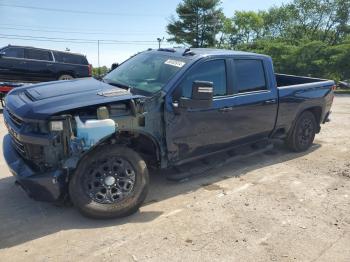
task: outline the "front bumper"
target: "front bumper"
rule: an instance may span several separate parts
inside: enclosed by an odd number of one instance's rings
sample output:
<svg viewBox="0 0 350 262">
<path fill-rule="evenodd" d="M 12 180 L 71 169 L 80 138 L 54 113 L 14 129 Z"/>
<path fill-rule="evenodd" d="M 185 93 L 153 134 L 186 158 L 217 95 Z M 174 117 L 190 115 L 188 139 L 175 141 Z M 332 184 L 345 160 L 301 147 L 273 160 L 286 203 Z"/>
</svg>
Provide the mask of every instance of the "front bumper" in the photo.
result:
<svg viewBox="0 0 350 262">
<path fill-rule="evenodd" d="M 16 178 L 17 181 L 21 186 L 28 194 L 31 197 L 36 200 L 52 202 L 59 201 L 64 198 L 67 193 L 67 177 L 65 172 L 61 170 L 57 170 L 44 172 L 37 172 L 32 169 L 22 158 L 17 152 L 12 143 L 12 138 L 8 133 L 3 140 L 3 152 L 5 160 L 11 172 Z"/>
<path fill-rule="evenodd" d="M 330 119 L 331 111 L 328 111 L 325 116 L 322 122 L 324 125 L 327 121 L 328 122 L 332 121 Z"/>
</svg>

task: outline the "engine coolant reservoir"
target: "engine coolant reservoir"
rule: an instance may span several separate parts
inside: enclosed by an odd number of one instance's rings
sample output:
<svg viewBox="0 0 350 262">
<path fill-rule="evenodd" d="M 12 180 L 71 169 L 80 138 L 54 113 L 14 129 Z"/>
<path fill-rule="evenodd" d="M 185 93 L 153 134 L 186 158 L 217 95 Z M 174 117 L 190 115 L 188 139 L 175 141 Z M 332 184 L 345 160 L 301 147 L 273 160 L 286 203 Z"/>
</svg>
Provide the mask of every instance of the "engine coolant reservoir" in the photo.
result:
<svg viewBox="0 0 350 262">
<path fill-rule="evenodd" d="M 94 145 L 103 138 L 112 134 L 116 131 L 116 126 L 115 122 L 111 119 L 95 120 L 87 120 L 84 124 L 79 117 L 80 116 L 76 116 L 75 119 L 77 127 L 77 137 L 78 139 L 82 139 L 84 143 L 84 149 L 87 149 Z"/>
</svg>

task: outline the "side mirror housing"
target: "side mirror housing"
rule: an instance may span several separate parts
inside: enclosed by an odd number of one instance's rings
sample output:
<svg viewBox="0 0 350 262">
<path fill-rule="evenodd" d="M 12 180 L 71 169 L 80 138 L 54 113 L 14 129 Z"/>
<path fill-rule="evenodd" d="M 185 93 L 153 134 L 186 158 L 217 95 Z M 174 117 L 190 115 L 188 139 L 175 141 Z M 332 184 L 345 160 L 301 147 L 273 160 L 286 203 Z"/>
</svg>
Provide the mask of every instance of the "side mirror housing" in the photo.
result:
<svg viewBox="0 0 350 262">
<path fill-rule="evenodd" d="M 202 109 L 209 108 L 212 106 L 213 100 L 213 82 L 203 81 L 194 81 L 192 85 L 192 98 L 189 98 L 181 97 L 179 103 L 179 107 L 182 108 Z"/>
</svg>

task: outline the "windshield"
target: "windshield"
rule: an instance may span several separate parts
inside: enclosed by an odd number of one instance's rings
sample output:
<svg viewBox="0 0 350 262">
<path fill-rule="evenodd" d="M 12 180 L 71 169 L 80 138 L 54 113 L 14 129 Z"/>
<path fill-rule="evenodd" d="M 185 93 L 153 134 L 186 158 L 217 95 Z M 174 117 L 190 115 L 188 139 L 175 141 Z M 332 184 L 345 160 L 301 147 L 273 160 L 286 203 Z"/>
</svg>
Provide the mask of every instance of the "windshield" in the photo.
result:
<svg viewBox="0 0 350 262">
<path fill-rule="evenodd" d="M 186 64 L 187 60 L 183 58 L 174 57 L 166 56 L 168 55 L 147 52 L 136 55 L 125 62 L 104 77 L 105 82 L 122 87 L 126 87 L 138 89 L 150 93 L 154 93 L 160 91 L 179 70 Z"/>
</svg>

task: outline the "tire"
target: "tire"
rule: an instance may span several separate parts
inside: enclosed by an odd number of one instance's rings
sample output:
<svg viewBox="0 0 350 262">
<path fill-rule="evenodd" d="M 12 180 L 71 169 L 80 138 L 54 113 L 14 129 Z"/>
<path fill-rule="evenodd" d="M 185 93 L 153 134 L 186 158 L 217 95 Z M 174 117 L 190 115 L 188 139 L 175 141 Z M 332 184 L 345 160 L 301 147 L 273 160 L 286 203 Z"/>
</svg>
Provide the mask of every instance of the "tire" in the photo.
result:
<svg viewBox="0 0 350 262">
<path fill-rule="evenodd" d="M 315 136 L 317 127 L 317 123 L 314 114 L 309 111 L 304 111 L 299 117 L 292 131 L 289 135 L 286 140 L 286 144 L 288 148 L 296 152 L 301 152 L 305 151 L 309 149 L 313 143 Z"/>
<path fill-rule="evenodd" d="M 74 77 L 68 74 L 62 74 L 64 75 L 60 75 L 58 79 L 59 80 L 70 80 L 74 79 Z"/>
<path fill-rule="evenodd" d="M 137 211 L 145 199 L 148 192 L 149 182 L 148 170 L 145 161 L 133 150 L 124 146 L 114 145 L 109 145 L 98 148 L 83 158 L 78 165 L 76 170 L 69 183 L 69 192 L 70 198 L 74 206 L 84 215 L 88 217 L 101 219 L 110 218 L 117 218 L 127 216 Z"/>
</svg>

